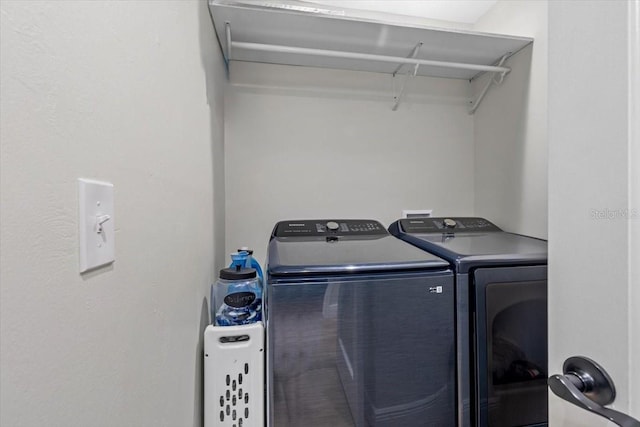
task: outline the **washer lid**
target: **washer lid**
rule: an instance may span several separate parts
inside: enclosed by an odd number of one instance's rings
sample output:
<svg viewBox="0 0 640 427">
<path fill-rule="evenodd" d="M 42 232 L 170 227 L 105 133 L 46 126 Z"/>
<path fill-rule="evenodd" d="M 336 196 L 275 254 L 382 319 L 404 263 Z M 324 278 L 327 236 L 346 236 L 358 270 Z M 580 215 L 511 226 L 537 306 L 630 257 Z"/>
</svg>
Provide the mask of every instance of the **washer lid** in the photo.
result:
<svg viewBox="0 0 640 427">
<path fill-rule="evenodd" d="M 480 266 L 499 265 L 542 264 L 547 263 L 547 242 L 544 240 L 503 231 L 493 224 L 481 218 L 426 218 L 421 220 L 426 224 L 417 224 L 414 219 L 410 225 L 404 218 L 392 224 L 389 229 L 391 233 L 412 244 L 446 259 L 458 265 L 458 272 L 464 272 L 474 267 Z M 456 222 L 456 227 L 445 227 L 453 223 L 444 221 L 448 220 Z"/>
<path fill-rule="evenodd" d="M 414 270 L 443 270 L 449 268 L 449 263 L 439 257 L 424 252 L 390 235 L 379 222 L 371 220 L 301 220 L 280 222 L 275 226 L 269 246 L 267 267 L 269 275 L 342 274 Z"/>
</svg>

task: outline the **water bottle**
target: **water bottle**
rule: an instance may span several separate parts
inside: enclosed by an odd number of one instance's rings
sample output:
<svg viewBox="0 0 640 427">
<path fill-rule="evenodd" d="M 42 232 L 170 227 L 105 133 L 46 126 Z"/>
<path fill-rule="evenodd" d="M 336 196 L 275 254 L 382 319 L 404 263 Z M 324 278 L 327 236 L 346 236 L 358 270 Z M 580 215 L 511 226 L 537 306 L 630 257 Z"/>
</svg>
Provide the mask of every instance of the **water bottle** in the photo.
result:
<svg viewBox="0 0 640 427">
<path fill-rule="evenodd" d="M 246 258 L 245 266 L 248 268 L 252 268 L 256 269 L 258 277 L 262 283 L 263 281 L 263 273 L 260 264 L 252 257 L 253 253 L 253 250 L 247 247 L 243 247 L 237 250 L 237 254 L 242 254 L 246 253 Z M 233 258 L 235 263 L 234 254 L 232 254 L 232 260 Z"/>
<path fill-rule="evenodd" d="M 234 261 L 231 267 L 220 270 L 219 278 L 212 287 L 212 315 L 215 325 L 222 326 L 244 325 L 262 320 L 262 286 L 255 269 L 245 267 L 246 259 L 235 258 L 237 254 L 231 254 Z"/>
</svg>

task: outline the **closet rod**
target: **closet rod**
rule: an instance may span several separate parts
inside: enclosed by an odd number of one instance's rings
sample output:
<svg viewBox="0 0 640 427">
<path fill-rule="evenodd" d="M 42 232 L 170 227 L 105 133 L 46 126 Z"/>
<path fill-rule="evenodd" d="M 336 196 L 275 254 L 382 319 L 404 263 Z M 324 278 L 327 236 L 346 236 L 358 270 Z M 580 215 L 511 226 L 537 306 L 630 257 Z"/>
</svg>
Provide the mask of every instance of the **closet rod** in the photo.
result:
<svg viewBox="0 0 640 427">
<path fill-rule="evenodd" d="M 329 57 L 362 60 L 366 60 L 378 62 L 385 62 L 397 64 L 408 64 L 432 66 L 438 67 L 471 70 L 482 72 L 493 72 L 508 73 L 511 68 L 499 66 L 483 65 L 441 61 L 412 58 L 388 56 L 353 52 L 346 52 L 330 50 L 295 47 L 278 45 L 230 41 L 230 33 L 227 36 L 231 49 L 237 49 L 281 53 L 287 53 Z"/>
</svg>

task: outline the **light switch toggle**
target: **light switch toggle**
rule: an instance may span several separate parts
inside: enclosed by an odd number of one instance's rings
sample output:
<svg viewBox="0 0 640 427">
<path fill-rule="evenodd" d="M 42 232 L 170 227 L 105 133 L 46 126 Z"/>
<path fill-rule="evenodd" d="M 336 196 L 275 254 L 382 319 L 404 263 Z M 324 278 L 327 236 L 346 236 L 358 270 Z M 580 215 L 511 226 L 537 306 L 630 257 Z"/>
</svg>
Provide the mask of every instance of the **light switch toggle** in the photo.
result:
<svg viewBox="0 0 640 427">
<path fill-rule="evenodd" d="M 112 263 L 115 259 L 115 232 L 114 187 L 112 183 L 80 178 L 78 182 L 79 210 L 78 217 L 79 221 L 79 241 L 80 269 L 81 273 Z"/>
<path fill-rule="evenodd" d="M 95 228 L 97 233 L 100 234 L 103 232 L 103 224 L 107 221 L 111 219 L 110 215 L 104 214 L 106 215 L 100 215 L 96 216 L 96 226 Z"/>
</svg>

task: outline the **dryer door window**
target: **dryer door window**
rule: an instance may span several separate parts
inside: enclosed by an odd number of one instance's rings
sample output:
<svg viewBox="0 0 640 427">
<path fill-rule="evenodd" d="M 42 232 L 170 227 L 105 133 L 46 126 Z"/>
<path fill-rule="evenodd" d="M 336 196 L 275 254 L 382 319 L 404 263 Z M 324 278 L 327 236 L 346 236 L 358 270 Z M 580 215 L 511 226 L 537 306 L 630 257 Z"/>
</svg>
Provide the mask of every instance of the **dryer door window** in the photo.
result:
<svg viewBox="0 0 640 427">
<path fill-rule="evenodd" d="M 476 313 L 478 322 L 476 337 L 478 393 L 481 426 L 529 426 L 547 422 L 547 280 L 525 280 L 529 274 L 518 276 L 517 272 L 531 272 L 531 267 L 517 268 L 489 270 L 482 274 L 476 275 L 477 309 Z"/>
</svg>

